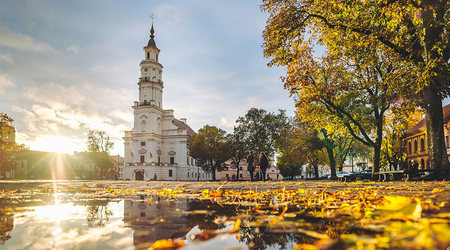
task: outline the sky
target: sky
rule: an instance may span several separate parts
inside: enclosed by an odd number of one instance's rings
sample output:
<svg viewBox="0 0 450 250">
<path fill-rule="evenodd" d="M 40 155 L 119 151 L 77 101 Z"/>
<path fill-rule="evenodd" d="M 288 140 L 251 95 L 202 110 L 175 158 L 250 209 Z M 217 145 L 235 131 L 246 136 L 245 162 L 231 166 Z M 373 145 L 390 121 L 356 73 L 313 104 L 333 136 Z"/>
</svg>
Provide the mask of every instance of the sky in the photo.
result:
<svg viewBox="0 0 450 250">
<path fill-rule="evenodd" d="M 294 115 L 294 103 L 282 85 L 280 78 L 284 73 L 283 68 L 267 68 L 268 59 L 264 58 L 262 48 L 262 34 L 268 14 L 260 12 L 259 1 L 218 1 L 202 0 L 180 1 L 84 1 L 28 1 L 0 0 L 0 111 L 15 119 L 16 141 L 30 146 L 31 150 L 37 150 L 67 153 L 86 150 L 87 132 L 92 129 L 106 131 L 115 144 L 110 153 L 123 155 L 123 139 L 124 131 L 133 129 L 133 111 L 131 107 L 138 98 L 139 63 L 144 57 L 143 47 L 147 44 L 152 21 L 150 15 L 154 15 L 155 40 L 160 52 L 159 61 L 164 66 L 162 78 L 164 82 L 163 99 L 163 109 L 173 109 L 176 118 L 186 118 L 189 124 L 195 131 L 207 124 L 217 126 L 231 133 L 236 119 L 254 106 L 274 113 L 283 108 L 290 115 Z"/>
</svg>

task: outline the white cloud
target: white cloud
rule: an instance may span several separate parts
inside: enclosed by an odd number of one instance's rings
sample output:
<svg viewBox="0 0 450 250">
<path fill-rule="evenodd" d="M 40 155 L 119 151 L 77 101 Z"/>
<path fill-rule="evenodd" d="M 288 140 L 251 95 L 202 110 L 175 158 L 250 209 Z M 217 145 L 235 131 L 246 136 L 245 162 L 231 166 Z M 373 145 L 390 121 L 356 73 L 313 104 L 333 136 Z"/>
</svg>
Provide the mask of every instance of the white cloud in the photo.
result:
<svg viewBox="0 0 450 250">
<path fill-rule="evenodd" d="M 5 88 L 9 87 L 14 86 L 14 84 L 11 77 L 9 75 L 5 74 L 0 74 L 0 93 L 3 93 Z"/>
<path fill-rule="evenodd" d="M 67 50 L 68 51 L 73 53 L 74 54 L 78 54 L 80 52 L 80 48 L 79 47 L 75 45 L 72 45 L 68 47 Z"/>
<path fill-rule="evenodd" d="M 7 54 L 3 54 L 5 55 L 0 55 L 0 62 L 2 61 L 10 64 L 14 64 L 13 60 L 12 59 L 11 55 Z"/>
<path fill-rule="evenodd" d="M 53 50 L 49 45 L 41 42 L 35 41 L 32 37 L 12 31 L 9 28 L 2 24 L 0 24 L 0 46 L 3 46 L 20 50 L 43 54 L 49 52 Z"/>
<path fill-rule="evenodd" d="M 223 117 L 222 118 L 221 116 L 219 125 L 222 129 L 223 128 L 227 131 L 232 131 L 236 123 L 235 124 L 235 120 Z"/>
</svg>

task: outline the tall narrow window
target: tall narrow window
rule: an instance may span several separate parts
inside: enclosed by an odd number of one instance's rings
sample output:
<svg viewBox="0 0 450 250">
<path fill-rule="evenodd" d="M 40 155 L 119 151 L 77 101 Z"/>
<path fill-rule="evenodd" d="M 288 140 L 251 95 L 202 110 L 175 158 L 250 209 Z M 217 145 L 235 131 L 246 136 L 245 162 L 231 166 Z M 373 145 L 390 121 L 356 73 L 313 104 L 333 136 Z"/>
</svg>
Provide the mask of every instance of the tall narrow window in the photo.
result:
<svg viewBox="0 0 450 250">
<path fill-rule="evenodd" d="M 145 162 L 145 157 L 146 156 L 142 155 L 140 157 L 140 162 L 143 163 Z"/>
<path fill-rule="evenodd" d="M 170 157 L 170 164 L 174 164 L 174 157 Z"/>
<path fill-rule="evenodd" d="M 169 170 L 169 177 L 172 177 L 173 173 L 172 174 L 172 170 Z"/>
<path fill-rule="evenodd" d="M 411 142 L 408 142 L 408 153 L 412 153 L 411 144 Z"/>
<path fill-rule="evenodd" d="M 151 58 L 150 57 L 150 55 L 148 51 L 147 53 L 147 59 Z"/>
<path fill-rule="evenodd" d="M 160 165 L 161 161 L 160 156 L 158 156 L 158 165 Z"/>
<path fill-rule="evenodd" d="M 141 146 L 146 146 L 146 142 L 141 142 Z"/>
<path fill-rule="evenodd" d="M 424 151 L 425 149 L 424 139 L 422 138 L 421 137 L 420 144 L 421 151 Z"/>
<path fill-rule="evenodd" d="M 143 119 L 141 122 L 141 132 L 145 132 L 146 130 L 146 123 Z M 143 102 L 146 103 L 146 101 Z"/>
<path fill-rule="evenodd" d="M 418 150 L 418 144 L 416 139 L 414 142 L 414 152 L 417 152 Z"/>
</svg>

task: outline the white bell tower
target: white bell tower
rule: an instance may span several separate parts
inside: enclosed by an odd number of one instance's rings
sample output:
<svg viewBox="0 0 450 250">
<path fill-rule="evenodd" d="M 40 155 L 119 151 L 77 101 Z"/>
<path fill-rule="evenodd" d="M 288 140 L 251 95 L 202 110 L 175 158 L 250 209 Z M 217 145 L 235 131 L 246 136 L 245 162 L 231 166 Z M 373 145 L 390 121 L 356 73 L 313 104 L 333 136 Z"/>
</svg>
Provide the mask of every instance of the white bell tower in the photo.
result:
<svg viewBox="0 0 450 250">
<path fill-rule="evenodd" d="M 139 87 L 139 105 L 152 105 L 162 109 L 162 92 L 163 88 L 162 75 L 162 70 L 163 66 L 159 63 L 158 59 L 160 50 L 157 47 L 154 38 L 154 30 L 153 23 L 150 32 L 150 39 L 147 45 L 143 48 L 145 55 L 145 59 L 141 61 L 140 66 L 141 76 L 138 83 Z"/>
</svg>

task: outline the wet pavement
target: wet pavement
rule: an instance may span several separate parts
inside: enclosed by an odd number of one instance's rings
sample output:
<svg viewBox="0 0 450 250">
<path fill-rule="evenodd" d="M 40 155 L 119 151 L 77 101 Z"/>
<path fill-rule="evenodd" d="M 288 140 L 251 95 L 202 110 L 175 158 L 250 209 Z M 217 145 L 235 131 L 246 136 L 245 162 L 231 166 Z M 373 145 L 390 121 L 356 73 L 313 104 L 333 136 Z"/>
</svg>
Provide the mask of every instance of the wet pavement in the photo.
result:
<svg viewBox="0 0 450 250">
<path fill-rule="evenodd" d="M 9 182 L 0 182 L 0 249 L 149 249 L 157 240 L 170 239 L 183 244 L 182 249 L 288 249 L 312 246 L 332 249 L 351 248 L 361 245 L 383 248 L 383 243 L 376 240 L 398 227 L 390 222 L 413 222 L 420 226 L 425 218 L 432 227 L 413 231 L 418 235 L 425 230 L 438 231 L 447 235 L 450 221 L 448 199 L 449 182 L 399 184 L 396 191 L 387 183 L 381 184 L 371 183 L 346 184 L 330 182 L 240 183 L 124 182 L 103 182 L 63 181 L 59 182 L 39 181 Z M 393 193 L 404 194 L 400 217 L 389 218 L 389 223 L 375 216 L 382 210 L 374 209 Z M 386 243 L 388 248 L 407 248 L 414 245 L 415 235 L 408 238 L 399 238 L 403 243 Z M 411 187 L 417 191 L 419 184 L 421 195 L 426 193 L 430 199 L 420 201 L 416 198 L 406 198 L 408 192 L 412 194 Z M 430 243 L 431 249 L 445 249 L 450 242 L 440 238 Z M 409 206 L 415 211 L 409 213 Z M 420 207 L 419 218 L 416 210 Z"/>
</svg>

